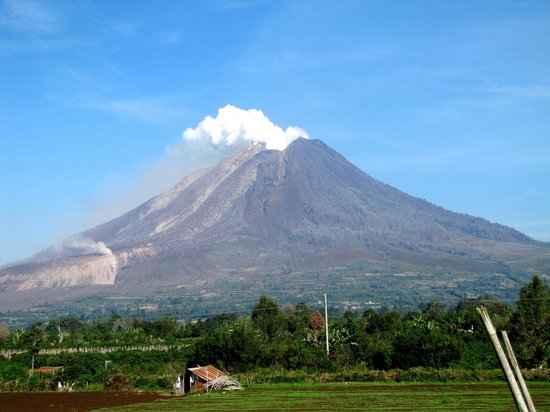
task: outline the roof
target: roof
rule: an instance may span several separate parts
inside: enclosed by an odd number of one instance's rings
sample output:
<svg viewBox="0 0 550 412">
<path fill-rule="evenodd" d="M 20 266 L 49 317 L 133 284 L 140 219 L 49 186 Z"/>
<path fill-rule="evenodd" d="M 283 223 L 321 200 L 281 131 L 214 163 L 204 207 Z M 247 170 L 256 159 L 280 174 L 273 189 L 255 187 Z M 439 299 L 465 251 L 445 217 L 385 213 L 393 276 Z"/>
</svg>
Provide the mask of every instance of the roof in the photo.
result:
<svg viewBox="0 0 550 412">
<path fill-rule="evenodd" d="M 34 369 L 34 372 L 37 373 L 54 373 L 58 371 L 63 369 L 63 367 L 59 366 L 53 366 L 55 367 L 49 366 L 45 366 L 43 367 L 42 367 Z"/>
<path fill-rule="evenodd" d="M 211 365 L 208 365 L 203 367 L 199 366 L 192 368 L 186 369 L 191 372 L 207 382 L 218 378 L 219 377 L 226 376 L 226 374 L 218 369 Z"/>
</svg>

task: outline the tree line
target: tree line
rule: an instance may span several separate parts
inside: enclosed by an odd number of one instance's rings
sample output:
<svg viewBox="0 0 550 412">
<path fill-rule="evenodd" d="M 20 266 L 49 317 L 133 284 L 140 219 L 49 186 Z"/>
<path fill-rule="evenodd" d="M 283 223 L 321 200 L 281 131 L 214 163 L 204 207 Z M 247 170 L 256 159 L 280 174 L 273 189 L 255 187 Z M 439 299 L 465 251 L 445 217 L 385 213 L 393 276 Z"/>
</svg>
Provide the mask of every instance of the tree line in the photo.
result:
<svg viewBox="0 0 550 412">
<path fill-rule="evenodd" d="M 36 355 L 36 366 L 51 364 L 64 366 L 65 379 L 74 381 L 101 382 L 113 371 L 106 370 L 105 361 L 115 359 L 114 372 L 134 376 L 134 381 L 142 379 L 145 371 L 166 386 L 174 375 L 187 366 L 212 364 L 232 373 L 245 372 L 262 368 L 280 368 L 289 370 L 336 371 L 346 368 L 360 366 L 366 369 L 387 370 L 421 367 L 431 368 L 484 369 L 498 368 L 498 361 L 476 310 L 479 305 L 486 306 L 497 329 L 507 330 L 521 365 L 525 368 L 547 368 L 550 355 L 550 290 L 546 282 L 536 275 L 519 293 L 514 309 L 487 295 L 461 301 L 455 308 L 448 308 L 436 300 L 423 305 L 416 311 L 401 313 L 391 310 L 368 309 L 362 313 L 348 311 L 342 314 L 329 316 L 329 353 L 327 357 L 324 314 L 304 303 L 280 307 L 275 300 L 265 295 L 261 296 L 249 315 L 218 314 L 206 319 L 184 322 L 169 316 L 154 320 L 122 317 L 116 314 L 107 319 L 84 322 L 70 316 L 52 320 L 46 324 L 36 323 L 24 330 L 9 331 L 5 325 L 0 325 L 0 348 L 26 350 L 25 354 L 16 355 L 10 360 L 0 360 L 0 383 L 25 376 L 32 355 Z M 40 349 L 94 346 L 155 345 L 176 345 L 184 343 L 186 350 L 140 354 L 132 352 L 115 354 L 63 353 L 53 356 L 38 356 Z"/>
<path fill-rule="evenodd" d="M 229 370 L 242 371 L 260 367 L 332 369 L 361 364 L 373 369 L 407 369 L 412 367 L 486 369 L 498 367 L 498 362 L 476 309 L 481 304 L 487 308 L 497 329 L 508 331 L 520 362 L 524 368 L 547 367 L 550 354 L 550 293 L 547 283 L 536 277 L 520 290 L 515 310 L 488 295 L 462 301 L 455 308 L 447 309 L 441 302 L 433 301 L 424 305 L 417 311 L 402 313 L 390 310 L 378 311 L 369 309 L 360 314 L 349 311 L 340 316 L 329 319 L 329 356 L 326 356 L 325 339 L 325 321 L 320 311 L 313 311 L 306 304 L 288 305 L 281 310 L 274 300 L 264 295 L 254 307 L 250 317 L 239 318 L 226 315 L 216 316 L 204 324 L 212 326 L 200 335 L 195 354 L 195 362 L 216 364 Z"/>
</svg>

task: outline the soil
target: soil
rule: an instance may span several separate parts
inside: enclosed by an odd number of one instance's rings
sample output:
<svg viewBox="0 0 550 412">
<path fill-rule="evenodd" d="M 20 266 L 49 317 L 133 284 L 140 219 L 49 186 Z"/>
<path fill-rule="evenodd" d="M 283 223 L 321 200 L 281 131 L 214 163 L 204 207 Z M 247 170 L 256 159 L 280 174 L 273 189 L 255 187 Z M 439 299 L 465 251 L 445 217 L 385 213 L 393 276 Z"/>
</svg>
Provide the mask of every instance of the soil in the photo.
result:
<svg viewBox="0 0 550 412">
<path fill-rule="evenodd" d="M 170 396 L 162 393 L 144 392 L 5 392 L 0 394 L 0 412 L 41 412 L 45 411 L 66 412 L 84 412 L 104 407 L 128 405 L 149 402 Z"/>
</svg>

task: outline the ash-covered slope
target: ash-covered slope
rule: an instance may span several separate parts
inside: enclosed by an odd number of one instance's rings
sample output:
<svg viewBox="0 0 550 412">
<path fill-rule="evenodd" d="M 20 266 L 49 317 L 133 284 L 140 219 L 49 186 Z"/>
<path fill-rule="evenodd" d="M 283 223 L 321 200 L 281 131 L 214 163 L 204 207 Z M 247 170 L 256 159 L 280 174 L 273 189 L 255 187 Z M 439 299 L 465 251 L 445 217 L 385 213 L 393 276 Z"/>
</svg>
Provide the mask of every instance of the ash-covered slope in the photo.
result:
<svg viewBox="0 0 550 412">
<path fill-rule="evenodd" d="M 373 268 L 379 272 L 410 271 L 456 273 L 511 273 L 522 270 L 548 271 L 548 262 L 549 244 L 535 241 L 513 229 L 477 218 L 448 211 L 423 200 L 406 194 L 368 176 L 319 140 L 297 139 L 283 151 L 269 151 L 258 145 L 229 157 L 213 168 L 199 171 L 185 178 L 175 187 L 116 219 L 83 233 L 83 237 L 108 246 L 114 272 L 105 272 L 106 254 L 95 257 L 101 281 L 134 288 L 183 285 L 199 280 L 233 277 L 252 279 L 256 276 L 292 271 L 305 272 L 321 268 L 356 266 Z M 94 284 L 94 266 L 88 257 L 59 258 L 54 264 L 9 268 L 0 272 L 0 289 L 15 290 L 35 286 Z M 35 280 L 60 276 L 69 267 L 76 280 L 56 283 Z M 85 270 L 78 271 L 77 259 L 86 259 Z"/>
</svg>

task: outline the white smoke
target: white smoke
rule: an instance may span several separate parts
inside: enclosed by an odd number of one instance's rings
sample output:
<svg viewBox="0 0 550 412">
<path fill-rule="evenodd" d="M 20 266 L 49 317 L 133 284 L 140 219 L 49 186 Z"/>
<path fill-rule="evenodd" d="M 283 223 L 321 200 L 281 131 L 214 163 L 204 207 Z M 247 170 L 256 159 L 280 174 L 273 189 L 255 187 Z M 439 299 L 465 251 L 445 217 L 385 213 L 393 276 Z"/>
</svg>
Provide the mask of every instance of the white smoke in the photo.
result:
<svg viewBox="0 0 550 412">
<path fill-rule="evenodd" d="M 152 197 L 169 189 L 184 177 L 202 168 L 212 167 L 228 156 L 254 143 L 264 143 L 267 149 L 284 150 L 291 142 L 299 137 L 308 138 L 308 134 L 300 128 L 290 127 L 284 130 L 270 121 L 260 109 L 243 110 L 232 105 L 227 105 L 219 109 L 216 117 L 207 116 L 194 128 L 188 128 L 182 133 L 183 137 L 167 148 L 164 157 L 149 165 L 130 179 L 118 181 L 111 178 L 107 181 L 101 191 L 85 201 L 86 210 L 83 215 L 66 219 L 65 225 L 73 230 L 84 230 L 117 217 L 138 206 Z M 89 254 L 112 255 L 111 251 L 105 244 L 77 235 L 62 240 L 34 255 L 26 261 L 38 262 L 65 257 Z"/>
<path fill-rule="evenodd" d="M 254 143 L 263 143 L 268 150 L 284 150 L 291 142 L 300 137 L 308 138 L 308 133 L 301 128 L 290 126 L 284 130 L 272 122 L 261 110 L 254 109 L 244 110 L 229 104 L 218 110 L 216 117 L 207 116 L 194 128 L 188 128 L 182 133 L 183 139 L 179 139 L 175 144 L 167 148 L 165 156 L 142 170 L 137 176 L 119 182 L 115 179 L 109 178 L 101 192 L 96 193 L 93 197 L 84 200 L 86 210 L 81 214 L 65 218 L 64 225 L 72 230 L 85 230 L 114 218 L 138 206 L 150 198 L 170 188 L 187 175 L 201 168 L 214 166 L 224 158 Z M 26 259 L 15 262 L 9 262 L 0 267 L 6 267 L 17 263 L 42 262 L 71 256 L 88 255 L 115 256 L 104 242 L 96 242 L 79 234 L 58 242 Z"/>
<path fill-rule="evenodd" d="M 267 150 L 283 150 L 294 140 L 300 137 L 308 138 L 308 134 L 302 129 L 290 126 L 285 130 L 271 122 L 264 114 L 261 110 L 254 109 L 244 110 L 228 104 L 224 107 L 219 109 L 216 117 L 207 116 L 200 122 L 196 128 L 187 128 L 183 133 L 184 140 L 189 141 L 206 140 L 216 146 L 224 145 L 229 146 L 240 145 L 244 142 L 255 143 L 264 143 Z"/>
<path fill-rule="evenodd" d="M 84 237 L 80 235 L 74 235 L 54 246 L 61 252 L 65 251 L 70 253 L 74 252 L 79 255 L 84 254 L 112 255 L 112 252 L 107 246 L 104 242 L 96 242 L 91 239 Z"/>
<path fill-rule="evenodd" d="M 54 244 L 48 248 L 41 251 L 31 257 L 29 261 L 35 263 L 67 257 L 85 255 L 106 255 L 113 256 L 112 252 L 104 242 L 96 242 L 81 235 L 75 235 L 67 238 Z"/>
<path fill-rule="evenodd" d="M 294 140 L 299 137 L 309 138 L 307 132 L 297 127 L 288 127 L 286 131 L 271 122 L 261 111 L 256 109 L 244 110 L 231 105 L 219 109 L 216 117 L 207 116 L 194 128 L 187 128 L 182 134 L 183 138 L 166 148 L 166 156 L 146 168 L 132 180 L 119 184 L 110 180 L 106 186 L 106 190 L 90 201 L 86 225 L 80 224 L 85 229 L 112 219 L 136 207 L 150 198 L 170 188 L 186 176 L 201 168 L 213 167 L 224 158 L 256 142 L 264 143 L 267 149 L 283 150 Z"/>
</svg>

